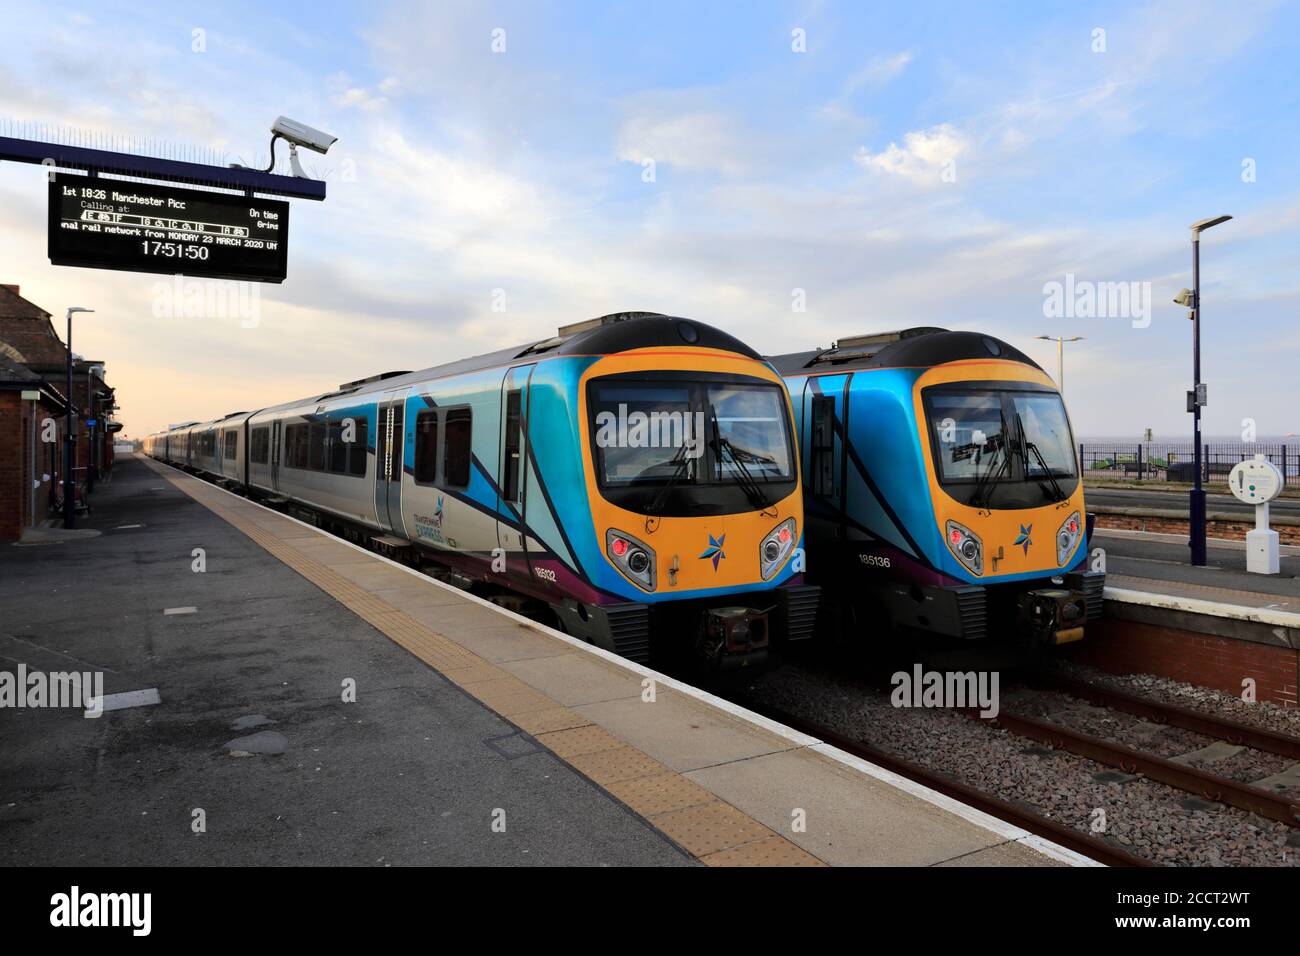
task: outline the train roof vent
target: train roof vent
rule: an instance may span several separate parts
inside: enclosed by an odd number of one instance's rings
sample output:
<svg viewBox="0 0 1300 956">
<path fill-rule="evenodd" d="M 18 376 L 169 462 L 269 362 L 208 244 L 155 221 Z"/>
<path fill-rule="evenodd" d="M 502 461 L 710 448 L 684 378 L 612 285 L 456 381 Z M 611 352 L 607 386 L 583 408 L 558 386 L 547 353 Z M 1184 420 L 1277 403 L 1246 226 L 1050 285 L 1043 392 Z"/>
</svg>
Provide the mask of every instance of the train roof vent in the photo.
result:
<svg viewBox="0 0 1300 956">
<path fill-rule="evenodd" d="M 544 352 L 553 349 L 565 341 L 566 336 L 558 335 L 554 337 L 536 342 L 528 346 L 518 353 L 516 359 L 526 355 Z"/>
<path fill-rule="evenodd" d="M 907 329 L 859 335 L 840 339 L 834 344 L 833 349 L 855 349 L 886 345 L 906 339 L 924 335 L 947 331 L 937 327 L 915 327 Z"/>
<path fill-rule="evenodd" d="M 376 374 L 369 377 L 342 384 L 339 387 L 338 391 L 353 390 L 364 385 L 369 384 L 402 375 L 409 374 L 411 370 L 396 370 Z"/>
<path fill-rule="evenodd" d="M 247 411 L 236 411 L 223 416 L 222 421 L 241 415 L 247 414 Z"/>
<path fill-rule="evenodd" d="M 917 327 L 898 331 L 867 334 L 840 339 L 829 348 L 816 355 L 808 364 L 838 364 L 852 361 L 869 359 L 883 348 L 903 340 L 948 330 L 935 327 Z"/>
<path fill-rule="evenodd" d="M 629 320 L 650 317 L 662 317 L 662 313 L 641 311 L 613 313 L 563 326 L 558 329 L 558 338 L 564 338 L 605 326 Z"/>
</svg>

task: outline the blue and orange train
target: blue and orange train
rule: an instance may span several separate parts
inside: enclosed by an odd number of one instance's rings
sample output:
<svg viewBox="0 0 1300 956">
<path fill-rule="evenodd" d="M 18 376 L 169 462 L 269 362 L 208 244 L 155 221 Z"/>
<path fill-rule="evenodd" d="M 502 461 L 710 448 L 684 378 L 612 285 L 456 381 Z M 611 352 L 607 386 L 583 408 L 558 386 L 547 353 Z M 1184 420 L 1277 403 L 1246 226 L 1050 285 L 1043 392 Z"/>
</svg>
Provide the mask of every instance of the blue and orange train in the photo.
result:
<svg viewBox="0 0 1300 956">
<path fill-rule="evenodd" d="M 721 666 L 761 659 L 771 642 L 811 637 L 819 592 L 803 578 L 803 494 L 789 399 L 781 379 L 759 355 L 734 337 L 702 323 L 653 313 L 623 313 L 565 327 L 552 338 L 420 371 L 387 373 L 298 401 L 171 428 L 146 439 L 146 454 L 224 482 L 235 490 L 297 512 L 338 533 L 438 570 L 465 586 L 526 596 L 549 607 L 565 630 L 638 661 L 653 653 L 689 651 Z"/>
<path fill-rule="evenodd" d="M 873 632 L 886 622 L 961 638 L 1016 636 L 1052 645 L 1080 640 L 1086 623 L 1102 612 L 1104 573 L 1090 568 L 1088 546 L 1090 527 L 1069 418 L 1057 387 L 1036 363 L 1006 342 L 978 333 L 925 327 L 838 340 L 832 347 L 770 357 L 791 394 L 803 462 L 810 578 L 824 587 L 824 604 L 852 633 Z"/>
</svg>

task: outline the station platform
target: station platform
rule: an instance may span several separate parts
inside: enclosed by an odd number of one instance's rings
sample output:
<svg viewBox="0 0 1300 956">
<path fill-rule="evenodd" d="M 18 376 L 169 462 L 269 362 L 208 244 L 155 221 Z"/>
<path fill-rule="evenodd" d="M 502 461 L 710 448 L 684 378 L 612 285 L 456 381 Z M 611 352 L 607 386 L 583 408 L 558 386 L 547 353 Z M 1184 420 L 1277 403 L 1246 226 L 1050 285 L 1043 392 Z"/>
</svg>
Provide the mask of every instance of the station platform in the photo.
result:
<svg viewBox="0 0 1300 956">
<path fill-rule="evenodd" d="M 1300 615 L 1300 546 L 1280 546 L 1280 574 L 1263 575 L 1246 572 L 1245 541 L 1210 538 L 1207 542 L 1207 566 L 1191 566 L 1186 535 L 1097 528 L 1093 535 L 1093 546 L 1106 549 L 1107 584 L 1116 588 L 1215 602 L 1236 607 L 1263 609 Z"/>
<path fill-rule="evenodd" d="M 1253 694 L 1255 699 L 1287 707 L 1300 706 L 1300 547 L 1282 545 L 1279 575 L 1254 575 L 1245 570 L 1245 543 L 1238 540 L 1209 538 L 1207 545 L 1207 567 L 1190 566 L 1187 534 L 1097 528 L 1089 545 L 1106 551 L 1105 613 L 1089 630 L 1081 646 L 1066 650 L 1067 656 L 1115 674 L 1151 674 L 1234 695 Z"/>
<path fill-rule="evenodd" d="M 1075 853 L 788 728 L 588 645 L 159 463 L 139 457 L 120 462 L 112 482 L 96 492 L 96 511 L 82 523 L 98 536 L 0 548 L 0 667 L 103 671 L 106 695 L 131 695 L 97 719 L 64 709 L 0 710 L 0 860 L 6 864 L 715 865 L 1092 866 Z"/>
</svg>

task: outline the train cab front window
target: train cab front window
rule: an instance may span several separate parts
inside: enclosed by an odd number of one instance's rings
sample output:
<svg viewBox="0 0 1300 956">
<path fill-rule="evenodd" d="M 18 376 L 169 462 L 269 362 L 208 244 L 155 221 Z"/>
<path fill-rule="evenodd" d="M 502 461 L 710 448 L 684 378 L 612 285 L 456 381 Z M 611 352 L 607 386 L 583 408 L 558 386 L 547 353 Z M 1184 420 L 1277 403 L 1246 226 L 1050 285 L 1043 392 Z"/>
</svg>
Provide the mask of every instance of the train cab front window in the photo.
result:
<svg viewBox="0 0 1300 956">
<path fill-rule="evenodd" d="M 684 372 L 674 373 L 615 375 L 593 380 L 588 393 L 593 463 L 602 496 L 619 506 L 651 515 L 714 515 L 736 513 L 783 499 L 794 491 L 793 444 L 787 404 L 780 386 L 744 376 Z"/>
<path fill-rule="evenodd" d="M 1058 392 L 1032 387 L 1012 387 L 1002 382 L 979 388 L 968 382 L 960 386 L 934 386 L 923 393 L 932 455 L 938 480 L 946 492 L 960 502 L 984 508 L 1003 509 L 1037 507 L 1069 497 L 1077 487 L 1078 477 L 1069 420 Z"/>
</svg>

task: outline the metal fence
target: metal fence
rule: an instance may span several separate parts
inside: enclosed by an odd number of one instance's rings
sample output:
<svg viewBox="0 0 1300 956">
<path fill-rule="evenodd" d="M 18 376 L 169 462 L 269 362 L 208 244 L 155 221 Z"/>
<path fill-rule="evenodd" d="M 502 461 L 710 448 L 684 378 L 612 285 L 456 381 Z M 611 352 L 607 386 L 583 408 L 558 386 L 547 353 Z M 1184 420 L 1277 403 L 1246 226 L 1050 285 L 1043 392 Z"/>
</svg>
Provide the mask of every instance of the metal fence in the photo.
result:
<svg viewBox="0 0 1300 956">
<path fill-rule="evenodd" d="M 1176 444 L 1154 442 L 1129 444 L 1119 443 L 1079 443 L 1079 454 L 1084 477 L 1192 483 L 1195 471 L 1193 443 Z M 1280 468 L 1288 485 L 1300 478 L 1300 445 L 1250 443 L 1206 444 L 1202 445 L 1202 483 L 1225 483 L 1233 465 L 1261 453 Z"/>
</svg>

